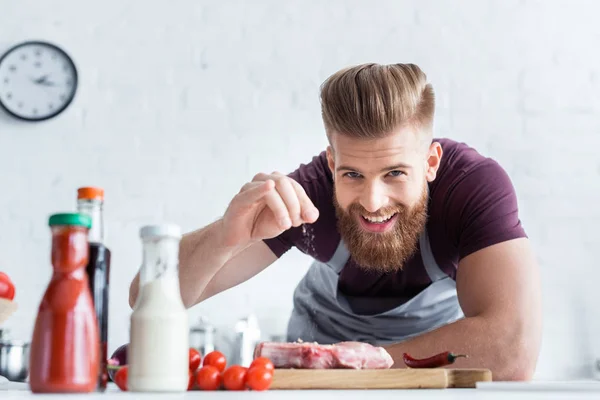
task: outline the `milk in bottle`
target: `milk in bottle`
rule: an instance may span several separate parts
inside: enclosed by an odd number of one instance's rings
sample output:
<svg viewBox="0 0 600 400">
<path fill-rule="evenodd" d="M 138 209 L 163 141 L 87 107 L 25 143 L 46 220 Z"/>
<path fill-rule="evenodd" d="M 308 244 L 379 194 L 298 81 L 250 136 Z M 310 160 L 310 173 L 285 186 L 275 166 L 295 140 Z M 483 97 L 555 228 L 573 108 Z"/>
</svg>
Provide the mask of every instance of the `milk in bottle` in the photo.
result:
<svg viewBox="0 0 600 400">
<path fill-rule="evenodd" d="M 155 392 L 186 392 L 189 382 L 188 343 L 189 337 L 188 316 L 180 294 L 178 271 L 179 244 L 181 233 L 179 227 L 174 225 L 152 225 L 143 227 L 140 232 L 143 248 L 143 261 L 140 272 L 139 292 L 131 317 L 130 340 L 128 352 L 128 389 L 132 391 Z"/>
</svg>

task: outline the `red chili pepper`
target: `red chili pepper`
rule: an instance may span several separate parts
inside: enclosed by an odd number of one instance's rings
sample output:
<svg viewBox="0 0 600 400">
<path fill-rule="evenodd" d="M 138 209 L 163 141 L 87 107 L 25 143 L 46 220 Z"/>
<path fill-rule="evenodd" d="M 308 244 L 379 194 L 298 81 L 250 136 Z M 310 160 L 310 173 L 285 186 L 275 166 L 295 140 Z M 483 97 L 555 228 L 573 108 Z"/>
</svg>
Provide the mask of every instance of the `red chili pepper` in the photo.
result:
<svg viewBox="0 0 600 400">
<path fill-rule="evenodd" d="M 454 363 L 456 358 L 463 357 L 467 358 L 469 356 L 460 354 L 458 355 L 448 352 L 444 352 L 435 355 L 428 358 L 422 359 L 416 359 L 406 353 L 403 354 L 403 358 L 404 362 L 408 367 L 415 368 L 434 368 Z"/>
</svg>

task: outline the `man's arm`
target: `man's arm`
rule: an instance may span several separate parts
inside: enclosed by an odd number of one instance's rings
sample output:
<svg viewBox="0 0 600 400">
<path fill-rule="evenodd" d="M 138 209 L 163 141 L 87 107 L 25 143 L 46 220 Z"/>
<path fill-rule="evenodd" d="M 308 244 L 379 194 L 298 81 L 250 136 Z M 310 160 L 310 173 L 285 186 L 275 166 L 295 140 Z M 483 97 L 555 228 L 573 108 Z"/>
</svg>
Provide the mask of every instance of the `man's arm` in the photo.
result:
<svg viewBox="0 0 600 400">
<path fill-rule="evenodd" d="M 249 279 L 275 261 L 277 257 L 262 240 L 275 237 L 292 228 L 307 223 L 315 223 L 320 213 L 299 183 L 279 173 L 268 174 L 257 174 L 251 182 L 246 183 L 230 203 L 223 217 L 206 227 L 183 236 L 179 248 L 179 277 L 182 300 L 188 308 L 209 297 Z M 139 274 L 134 277 L 130 287 L 129 303 L 132 308 L 137 300 L 139 288 Z"/>
<path fill-rule="evenodd" d="M 179 273 L 181 294 L 184 305 L 188 308 L 218 293 L 240 284 L 258 273 L 274 262 L 277 258 L 264 242 L 260 241 L 245 247 L 228 247 L 222 244 L 221 224 L 219 220 L 204 228 L 184 235 L 180 244 Z M 129 303 L 132 308 L 135 303 L 139 290 L 139 271 L 130 285 Z"/>
<path fill-rule="evenodd" d="M 276 261 L 278 258 L 263 241 L 259 241 L 245 249 L 238 254 L 224 265 L 214 276 L 206 286 L 197 302 L 201 302 L 217 294 L 244 282 L 256 275 Z"/>
<path fill-rule="evenodd" d="M 465 318 L 404 342 L 388 346 L 388 350 L 395 362 L 394 367 L 404 367 L 403 353 L 406 352 L 417 358 L 426 357 L 449 350 L 454 353 L 467 354 L 469 358 L 460 358 L 450 367 L 463 368 L 490 368 L 494 380 L 530 380 L 534 373 L 540 348 L 542 323 L 540 282 L 538 266 L 529 242 L 527 238 L 518 238 L 487 247 L 469 255 L 460 261 L 457 274 L 457 289 L 459 301 L 465 315 Z"/>
</svg>

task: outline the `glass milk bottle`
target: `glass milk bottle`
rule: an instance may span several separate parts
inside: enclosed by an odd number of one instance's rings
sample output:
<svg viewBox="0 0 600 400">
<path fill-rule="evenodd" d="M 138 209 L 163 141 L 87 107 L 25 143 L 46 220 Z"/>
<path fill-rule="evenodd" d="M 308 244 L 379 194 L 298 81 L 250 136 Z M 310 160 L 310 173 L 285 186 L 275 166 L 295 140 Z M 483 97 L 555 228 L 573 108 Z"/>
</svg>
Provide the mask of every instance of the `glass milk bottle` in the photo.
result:
<svg viewBox="0 0 600 400">
<path fill-rule="evenodd" d="M 189 337 L 188 316 L 180 294 L 178 271 L 179 243 L 181 236 L 180 227 L 173 225 L 154 225 L 143 227 L 140 231 L 143 248 L 143 261 L 140 272 L 139 293 L 131 316 L 130 341 L 128 352 L 128 389 L 132 391 L 155 392 L 182 392 L 187 390 L 189 379 L 189 364 L 188 360 L 189 348 Z"/>
</svg>

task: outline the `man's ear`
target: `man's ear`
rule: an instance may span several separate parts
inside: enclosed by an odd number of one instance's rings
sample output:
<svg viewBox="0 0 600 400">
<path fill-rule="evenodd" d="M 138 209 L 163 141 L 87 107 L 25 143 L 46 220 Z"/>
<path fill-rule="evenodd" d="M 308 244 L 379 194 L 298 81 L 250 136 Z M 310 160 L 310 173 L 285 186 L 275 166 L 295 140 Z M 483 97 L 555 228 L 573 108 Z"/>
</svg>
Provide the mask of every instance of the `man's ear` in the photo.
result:
<svg viewBox="0 0 600 400">
<path fill-rule="evenodd" d="M 330 170 L 332 174 L 333 179 L 335 180 L 335 164 L 333 150 L 331 146 L 328 146 L 326 152 L 328 164 Z"/>
<path fill-rule="evenodd" d="M 426 158 L 426 178 L 429 183 L 435 180 L 440 165 L 443 152 L 441 145 L 437 142 L 434 142 L 429 146 Z"/>
</svg>

